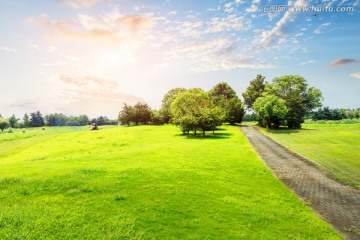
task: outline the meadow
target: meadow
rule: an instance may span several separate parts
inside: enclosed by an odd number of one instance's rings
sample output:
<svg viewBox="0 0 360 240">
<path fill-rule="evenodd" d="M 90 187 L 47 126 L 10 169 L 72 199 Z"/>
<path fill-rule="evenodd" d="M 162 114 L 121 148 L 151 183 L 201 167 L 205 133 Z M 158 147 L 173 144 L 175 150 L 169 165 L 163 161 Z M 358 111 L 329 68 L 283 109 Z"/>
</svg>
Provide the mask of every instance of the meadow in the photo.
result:
<svg viewBox="0 0 360 240">
<path fill-rule="evenodd" d="M 163 126 L 114 127 L 104 127 L 99 131 L 89 131 L 88 127 L 76 128 L 69 127 L 38 129 L 17 130 L 13 133 L 0 134 L 0 239 L 343 239 L 337 232 L 319 218 L 267 169 L 248 143 L 238 127 L 225 126 L 219 131 L 204 138 L 183 136 L 176 127 L 169 125 Z"/>
<path fill-rule="evenodd" d="M 342 182 L 350 185 L 360 190 L 360 123 L 346 124 L 342 124 L 338 122 L 321 122 L 321 124 L 303 124 L 303 128 L 298 130 L 281 129 L 279 130 L 268 130 L 262 129 L 261 131 L 273 139 L 292 150 L 301 154 L 315 162 L 321 165 L 321 169 L 328 173 L 332 177 Z"/>
</svg>

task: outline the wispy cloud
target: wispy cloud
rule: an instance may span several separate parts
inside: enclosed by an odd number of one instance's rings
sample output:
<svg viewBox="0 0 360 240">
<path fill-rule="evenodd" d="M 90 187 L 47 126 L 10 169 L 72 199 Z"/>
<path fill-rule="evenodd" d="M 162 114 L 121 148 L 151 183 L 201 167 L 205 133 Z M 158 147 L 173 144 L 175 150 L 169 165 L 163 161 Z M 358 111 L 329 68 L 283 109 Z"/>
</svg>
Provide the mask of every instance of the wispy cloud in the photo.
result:
<svg viewBox="0 0 360 240">
<path fill-rule="evenodd" d="M 356 72 L 358 73 L 354 73 L 349 76 L 354 77 L 360 79 L 360 72 Z"/>
<path fill-rule="evenodd" d="M 107 40 L 113 42 L 117 42 L 131 39 L 141 34 L 143 30 L 151 28 L 155 25 L 155 21 L 148 16 L 144 15 L 126 15 L 124 16 L 117 12 L 95 17 L 83 14 L 79 14 L 77 19 L 69 19 L 51 20 L 46 14 L 42 14 L 36 17 L 30 17 L 27 21 L 33 24 L 39 24 L 45 27 L 50 32 L 59 34 L 64 37 L 72 39 L 85 40 Z"/>
<path fill-rule="evenodd" d="M 73 8 L 88 8 L 94 5 L 101 0 L 58 0 L 58 1 L 67 5 Z"/>
<path fill-rule="evenodd" d="M 4 47 L 0 47 L 0 51 L 11 52 L 15 53 L 18 51 L 16 49 L 12 48 Z"/>
<path fill-rule="evenodd" d="M 346 64 L 355 63 L 357 62 L 357 60 L 350 58 L 343 58 L 341 59 L 337 59 L 333 61 L 329 64 L 332 68 L 333 67 Z"/>
<path fill-rule="evenodd" d="M 259 42 L 255 48 L 255 49 L 259 50 L 260 49 L 272 47 L 277 45 L 286 41 L 286 37 L 292 32 L 293 32 L 297 23 L 296 21 L 299 14 L 298 12 L 287 11 L 284 15 L 276 24 L 271 30 L 265 31 L 261 34 Z M 305 0 L 298 0 L 292 5 L 295 7 L 305 6 L 307 5 L 307 1 Z"/>
<path fill-rule="evenodd" d="M 314 30 L 314 33 L 317 34 L 323 33 L 323 31 L 324 31 L 326 27 L 331 25 L 331 22 L 326 22 L 328 23 L 324 23 L 319 26 L 319 27 Z"/>
</svg>

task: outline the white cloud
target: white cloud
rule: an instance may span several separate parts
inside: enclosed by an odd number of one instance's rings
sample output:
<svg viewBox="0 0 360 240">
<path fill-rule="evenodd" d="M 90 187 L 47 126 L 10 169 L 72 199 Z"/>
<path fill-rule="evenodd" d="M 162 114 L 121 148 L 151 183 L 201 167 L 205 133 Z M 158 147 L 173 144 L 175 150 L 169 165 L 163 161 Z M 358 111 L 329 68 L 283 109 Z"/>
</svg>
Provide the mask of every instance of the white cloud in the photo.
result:
<svg viewBox="0 0 360 240">
<path fill-rule="evenodd" d="M 38 51 L 42 51 L 41 47 L 39 47 L 39 46 L 35 44 L 31 44 L 30 47 Z"/>
<path fill-rule="evenodd" d="M 259 43 L 256 47 L 256 49 L 260 49 L 268 47 L 272 47 L 277 45 L 284 41 L 286 35 L 289 35 L 294 29 L 294 27 L 296 23 L 296 19 L 299 14 L 298 12 L 293 12 L 289 11 L 284 14 L 284 15 L 276 24 L 271 30 L 265 31 L 261 34 Z M 293 6 L 306 6 L 306 0 L 297 0 L 294 4 Z"/>
<path fill-rule="evenodd" d="M 94 5 L 101 0 L 57 0 L 73 8 L 88 8 Z"/>
<path fill-rule="evenodd" d="M 314 30 L 314 33 L 317 34 L 323 33 L 323 31 L 326 27 L 331 25 L 331 22 L 329 22 L 321 24 L 318 28 Z"/>
<path fill-rule="evenodd" d="M 0 46 L 0 51 L 3 51 L 16 53 L 17 51 L 17 50 L 13 48 L 1 47 Z"/>
<path fill-rule="evenodd" d="M 349 76 L 354 77 L 360 79 L 360 72 L 356 72 L 358 73 L 354 73 Z"/>
</svg>

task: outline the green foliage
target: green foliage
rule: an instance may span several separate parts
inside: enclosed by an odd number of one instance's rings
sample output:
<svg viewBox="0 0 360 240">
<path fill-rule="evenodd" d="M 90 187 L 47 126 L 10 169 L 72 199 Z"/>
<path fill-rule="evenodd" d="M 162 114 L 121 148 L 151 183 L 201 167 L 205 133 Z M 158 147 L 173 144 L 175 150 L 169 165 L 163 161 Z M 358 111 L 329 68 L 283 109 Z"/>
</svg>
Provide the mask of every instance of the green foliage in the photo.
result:
<svg viewBox="0 0 360 240">
<path fill-rule="evenodd" d="M 41 113 L 38 111 L 30 114 L 30 119 L 29 126 L 32 127 L 41 127 L 45 125 L 45 123 Z"/>
<path fill-rule="evenodd" d="M 10 125 L 8 120 L 4 118 L 0 117 L 0 128 L 2 133 L 6 128 L 10 127 L 8 126 Z"/>
<path fill-rule="evenodd" d="M 171 111 L 171 105 L 179 93 L 186 91 L 186 89 L 184 88 L 175 88 L 170 90 L 165 94 L 165 95 L 162 101 L 162 105 L 160 111 L 163 118 L 163 122 L 166 123 L 170 123 L 172 118 Z"/>
<path fill-rule="evenodd" d="M 220 107 L 216 106 L 212 98 L 207 93 L 200 89 L 190 89 L 192 90 L 185 91 L 179 94 L 174 101 L 171 106 L 171 113 L 173 117 L 173 123 L 179 126 L 183 133 L 193 131 L 196 136 L 196 130 L 201 130 L 204 137 L 205 131 L 214 130 L 223 123 L 224 117 L 223 111 Z"/>
<path fill-rule="evenodd" d="M 27 113 L 25 113 L 23 119 L 24 128 L 25 126 L 26 128 L 30 126 L 30 122 L 29 117 Z"/>
<path fill-rule="evenodd" d="M 131 122 L 134 122 L 136 125 L 140 123 L 145 124 L 150 123 L 151 119 L 151 109 L 147 104 L 138 102 L 134 106 L 128 105 L 125 102 L 122 109 L 119 114 L 118 119 L 122 124 L 125 124 L 129 126 Z"/>
<path fill-rule="evenodd" d="M 212 97 L 217 106 L 218 106 L 222 109 L 225 114 L 225 118 L 224 121 L 230 123 L 230 124 L 241 123 L 244 113 L 245 113 L 243 104 L 236 94 L 236 92 L 225 82 L 220 82 L 212 88 L 209 92 L 210 97 Z"/>
<path fill-rule="evenodd" d="M 360 167 L 359 163 L 360 155 L 360 148 L 358 147 L 360 144 L 360 122 L 351 124 L 343 124 L 344 120 L 339 121 L 306 121 L 309 122 L 302 125 L 304 129 L 296 130 L 291 130 L 287 129 L 281 130 L 264 130 L 263 132 L 275 140 L 292 150 L 299 153 L 320 164 L 324 167 L 326 172 L 333 177 L 345 183 L 360 189 Z"/>
<path fill-rule="evenodd" d="M 244 97 L 244 102 L 247 107 L 248 111 L 249 110 L 253 109 L 253 105 L 257 98 L 258 98 L 262 95 L 265 90 L 265 83 L 266 85 L 265 77 L 260 74 L 258 74 L 255 79 L 250 81 L 250 84 L 244 93 L 242 93 L 243 99 Z"/>
<path fill-rule="evenodd" d="M 281 122 L 286 116 L 288 112 L 288 110 L 283 99 L 281 99 L 273 95 L 266 95 L 268 96 L 258 98 L 253 105 L 255 111 L 258 118 L 259 124 L 261 126 L 269 128 L 279 128 Z"/>
<path fill-rule="evenodd" d="M 325 108 L 321 108 L 316 111 L 311 113 L 311 118 L 314 120 L 340 120 L 346 117 L 344 112 L 343 112 L 339 109 L 331 109 L 328 107 L 323 107 Z"/>
<path fill-rule="evenodd" d="M 158 125 L 163 123 L 163 119 L 164 119 L 162 115 L 161 111 L 153 109 L 151 111 L 151 121 L 150 119 L 151 124 Z"/>
<path fill-rule="evenodd" d="M 286 118 L 286 125 L 290 128 L 300 128 L 304 120 L 306 113 L 316 108 L 321 106 L 321 102 L 323 98 L 321 92 L 317 89 L 312 87 L 308 87 L 306 80 L 302 77 L 297 75 L 287 75 L 280 77 L 274 78 L 272 84 L 267 84 L 265 89 L 266 93 L 270 95 L 274 95 L 284 100 L 288 111 Z"/>
<path fill-rule="evenodd" d="M 243 119 L 243 117 L 245 113 L 244 106 L 240 99 L 236 98 L 233 98 L 227 101 L 225 105 L 225 112 L 226 116 L 225 117 L 225 121 L 233 125 L 236 123 L 241 123 Z"/>
<path fill-rule="evenodd" d="M 17 128 L 19 124 L 19 119 L 15 117 L 14 113 L 9 119 L 8 122 L 9 120 L 9 126 L 12 128 Z"/>
</svg>

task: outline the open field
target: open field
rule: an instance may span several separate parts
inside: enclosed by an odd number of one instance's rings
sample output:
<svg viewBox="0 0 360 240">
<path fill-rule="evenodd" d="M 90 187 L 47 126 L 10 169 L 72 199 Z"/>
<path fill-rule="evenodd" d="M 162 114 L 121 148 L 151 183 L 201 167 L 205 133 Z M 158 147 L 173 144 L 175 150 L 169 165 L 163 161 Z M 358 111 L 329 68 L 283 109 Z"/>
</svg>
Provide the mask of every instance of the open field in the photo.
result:
<svg viewBox="0 0 360 240">
<path fill-rule="evenodd" d="M 279 129 L 281 130 L 267 130 L 263 129 L 262 132 L 292 150 L 301 154 L 323 166 L 325 171 L 334 178 L 360 189 L 360 124 L 303 124 L 303 129 L 297 130 Z"/>
<path fill-rule="evenodd" d="M 139 127 L 106 127 L 99 131 L 88 131 L 88 128 L 53 128 L 29 130 L 24 133 L 0 134 L 0 239 L 38 239 L 43 238 L 58 239 L 238 239 L 342 239 L 334 230 L 315 215 L 264 166 L 237 127 L 226 127 L 211 138 L 188 138 L 179 134 L 179 130 L 173 126 L 141 126 Z M 23 137 L 31 133 L 30 138 Z"/>
</svg>

